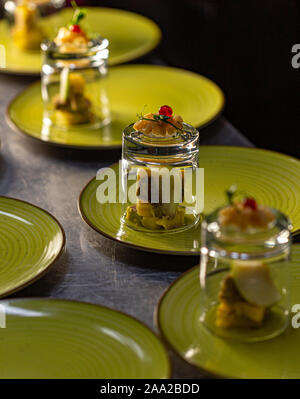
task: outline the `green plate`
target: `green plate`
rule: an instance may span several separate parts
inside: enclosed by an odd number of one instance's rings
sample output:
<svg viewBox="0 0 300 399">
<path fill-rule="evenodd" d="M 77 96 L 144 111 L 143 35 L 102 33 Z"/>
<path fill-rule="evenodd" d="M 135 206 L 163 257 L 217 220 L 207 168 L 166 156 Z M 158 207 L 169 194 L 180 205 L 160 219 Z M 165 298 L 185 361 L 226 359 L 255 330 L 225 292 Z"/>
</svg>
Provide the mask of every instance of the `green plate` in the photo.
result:
<svg viewBox="0 0 300 399">
<path fill-rule="evenodd" d="M 163 345 L 150 329 L 138 321 L 125 314 L 105 307 L 79 302 L 51 299 L 19 299 L 0 302 L 1 315 L 6 314 L 6 327 L 0 330 L 1 345 L 0 350 L 0 379 L 101 379 L 170 378 L 170 365 L 167 353 Z"/>
<path fill-rule="evenodd" d="M 87 17 L 84 23 L 90 31 L 98 33 L 109 40 L 110 59 L 109 60 L 110 65 L 114 65 L 130 61 L 143 55 L 152 50 L 159 42 L 161 35 L 160 30 L 154 22 L 138 14 L 116 9 L 93 7 L 95 8 L 88 8 Z M 0 71 L 8 73 L 23 74 L 39 74 L 41 69 L 42 59 L 40 52 L 36 51 L 27 52 L 19 50 L 13 45 L 9 29 L 6 21 L 0 21 Z M 73 13 L 72 9 L 65 9 L 60 12 L 42 19 L 40 24 L 43 26 L 48 37 L 54 37 L 58 29 L 69 22 Z"/>
<path fill-rule="evenodd" d="M 65 235 L 62 228 L 56 219 L 47 212 L 33 205 L 19 200 L 0 196 L 0 227 L 1 231 L 0 238 L 0 296 L 5 296 L 23 288 L 39 278 L 46 273 L 62 252 L 65 244 Z"/>
<path fill-rule="evenodd" d="M 195 267 L 184 274 L 172 284 L 160 300 L 156 314 L 157 324 L 164 339 L 179 356 L 202 371 L 219 377 L 240 378 L 273 378 L 277 379 L 300 378 L 300 330 L 289 327 L 285 333 L 272 340 L 259 343 L 252 343 L 244 344 L 239 342 L 221 339 L 208 331 L 199 320 L 201 305 L 199 297 L 199 267 Z M 294 245 L 292 251 L 292 261 L 290 265 L 292 298 L 291 305 L 300 304 L 300 245 Z"/>
<path fill-rule="evenodd" d="M 258 202 L 281 210 L 289 216 L 294 226 L 294 232 L 300 228 L 300 162 L 294 158 L 270 151 L 247 148 L 220 146 L 200 146 L 200 167 L 204 168 L 205 179 L 204 189 L 205 204 L 204 212 L 208 213 L 225 202 L 224 191 L 234 183 L 238 185 L 239 189 L 248 192 L 258 200 Z M 99 204 L 96 199 L 96 189 L 101 182 L 93 178 L 83 190 L 79 199 L 79 209 L 84 220 L 93 228 L 105 236 L 135 248 L 153 252 L 172 254 L 193 255 L 199 253 L 200 243 L 200 225 L 180 233 L 170 234 L 141 233 L 122 226 L 120 220 L 122 210 L 120 204 Z M 118 164 L 114 164 L 113 167 L 116 172 L 118 182 Z"/>
<path fill-rule="evenodd" d="M 147 65 L 130 65 L 111 68 L 109 76 L 105 84 L 112 114 L 112 125 L 95 131 L 83 129 L 61 130 L 53 129 L 46 134 L 42 129 L 43 110 L 40 83 L 36 83 L 28 87 L 15 98 L 9 106 L 7 112 L 8 121 L 13 127 L 31 137 L 47 143 L 65 147 L 91 149 L 116 148 L 122 145 L 122 130 L 129 124 L 138 119 L 136 114 L 145 110 L 145 112 L 155 111 L 163 104 L 170 104 L 176 113 L 182 115 L 185 121 L 197 127 L 205 125 L 216 117 L 222 111 L 224 100 L 222 92 L 213 82 L 197 74 L 175 68 Z"/>
</svg>

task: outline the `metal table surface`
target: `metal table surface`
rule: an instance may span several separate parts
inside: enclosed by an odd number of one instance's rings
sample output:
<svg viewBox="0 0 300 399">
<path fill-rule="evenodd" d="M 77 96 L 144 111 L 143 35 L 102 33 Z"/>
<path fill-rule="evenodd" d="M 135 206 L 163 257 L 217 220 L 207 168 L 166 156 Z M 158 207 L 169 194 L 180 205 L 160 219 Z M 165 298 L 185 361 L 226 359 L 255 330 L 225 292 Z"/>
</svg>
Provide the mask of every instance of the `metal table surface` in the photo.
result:
<svg viewBox="0 0 300 399">
<path fill-rule="evenodd" d="M 120 156 L 120 151 L 93 152 L 55 148 L 37 143 L 29 138 L 19 135 L 11 130 L 6 123 L 4 115 L 8 102 L 24 87 L 33 80 L 29 78 L 1 75 L 0 80 L 0 136 L 1 142 L 0 165 L 0 194 L 28 201 L 49 211 L 61 222 L 66 234 L 66 251 L 45 276 L 30 286 L 16 293 L 11 297 L 52 297 L 79 300 L 108 306 L 125 312 L 134 316 L 156 330 L 153 320 L 153 312 L 160 296 L 173 280 L 183 272 L 198 262 L 197 257 L 183 257 L 152 254 L 128 248 L 105 238 L 94 231 L 81 220 L 77 207 L 77 202 L 80 191 L 95 174 L 99 168 L 118 160 Z M 247 146 L 253 145 L 224 119 L 220 118 L 210 126 L 201 131 L 201 143 Z M 171 353 L 173 369 L 173 376 L 179 378 L 200 378 L 201 374 Z"/>
</svg>

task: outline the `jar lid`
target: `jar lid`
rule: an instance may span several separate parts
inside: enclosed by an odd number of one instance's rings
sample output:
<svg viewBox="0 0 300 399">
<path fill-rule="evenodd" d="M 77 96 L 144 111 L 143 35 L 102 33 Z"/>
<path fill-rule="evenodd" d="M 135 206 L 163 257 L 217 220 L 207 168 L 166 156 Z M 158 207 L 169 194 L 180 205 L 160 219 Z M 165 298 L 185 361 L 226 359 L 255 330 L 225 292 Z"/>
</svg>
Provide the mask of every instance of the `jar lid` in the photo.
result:
<svg viewBox="0 0 300 399">
<path fill-rule="evenodd" d="M 192 146 L 198 143 L 199 133 L 197 129 L 192 126 L 188 124 L 183 122 L 182 124 L 183 128 L 182 132 L 178 133 L 178 132 L 171 136 L 150 136 L 140 131 L 133 128 L 134 123 L 131 124 L 124 129 L 123 134 L 125 138 L 133 143 L 138 145 L 138 144 L 155 147 L 168 147 L 182 145 L 190 145 Z"/>
<path fill-rule="evenodd" d="M 219 208 L 206 217 L 202 224 L 202 234 L 203 244 L 208 250 L 212 250 L 216 252 L 217 256 L 228 257 L 235 259 L 243 259 L 259 257 L 261 255 L 266 256 L 270 255 L 274 256 L 276 252 L 280 253 L 286 249 L 289 245 L 292 225 L 288 217 L 281 212 L 272 208 L 268 208 L 274 216 L 274 220 L 270 223 L 268 227 L 263 229 L 248 229 L 244 231 L 228 226 L 222 226 L 218 217 L 219 211 L 223 208 Z"/>
<path fill-rule="evenodd" d="M 41 44 L 41 48 L 43 52 L 47 55 L 47 60 L 70 60 L 75 59 L 75 60 L 87 58 L 98 58 L 102 60 L 108 58 L 109 53 L 108 51 L 109 41 L 105 38 L 100 36 L 90 39 L 86 46 L 78 49 L 78 51 L 71 51 L 69 52 L 61 51 L 61 46 L 57 45 L 54 41 L 46 40 Z"/>
<path fill-rule="evenodd" d="M 182 122 L 183 129 L 180 133 L 176 132 L 173 136 L 162 137 L 156 136 L 150 136 L 138 130 L 135 130 L 132 124 L 126 127 L 123 132 L 123 158 L 139 163 L 148 164 L 170 164 L 175 165 L 190 161 L 196 161 L 199 148 L 198 138 L 199 140 L 199 133 L 197 129 L 190 125 Z"/>
</svg>

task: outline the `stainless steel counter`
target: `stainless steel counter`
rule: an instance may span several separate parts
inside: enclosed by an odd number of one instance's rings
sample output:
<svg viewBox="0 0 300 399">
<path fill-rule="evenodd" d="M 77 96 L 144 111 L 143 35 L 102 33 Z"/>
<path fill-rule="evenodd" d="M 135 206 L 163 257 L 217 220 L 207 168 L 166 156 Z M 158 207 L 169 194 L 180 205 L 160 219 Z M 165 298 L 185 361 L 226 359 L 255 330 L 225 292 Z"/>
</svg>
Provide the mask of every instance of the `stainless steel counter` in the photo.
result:
<svg viewBox="0 0 300 399">
<path fill-rule="evenodd" d="M 66 251 L 49 272 L 37 282 L 13 295 L 15 297 L 49 297 L 73 299 L 105 305 L 125 312 L 141 320 L 156 331 L 153 321 L 153 312 L 160 296 L 172 281 L 183 272 L 198 262 L 197 257 L 184 257 L 150 254 L 127 248 L 96 233 L 81 220 L 77 207 L 78 196 L 82 188 L 96 173 L 99 168 L 118 160 L 121 151 L 89 152 L 60 149 L 37 143 L 29 138 L 19 135 L 7 126 L 4 115 L 7 104 L 22 88 L 33 80 L 26 78 L 1 75 L 0 80 L 0 137 L 1 141 L 0 164 L 0 194 L 28 201 L 49 211 L 58 218 L 66 232 Z M 201 144 L 216 144 L 250 146 L 252 144 L 222 117 L 200 132 Z M 172 354 L 173 370 L 173 377 L 198 378 L 202 375 Z"/>
</svg>

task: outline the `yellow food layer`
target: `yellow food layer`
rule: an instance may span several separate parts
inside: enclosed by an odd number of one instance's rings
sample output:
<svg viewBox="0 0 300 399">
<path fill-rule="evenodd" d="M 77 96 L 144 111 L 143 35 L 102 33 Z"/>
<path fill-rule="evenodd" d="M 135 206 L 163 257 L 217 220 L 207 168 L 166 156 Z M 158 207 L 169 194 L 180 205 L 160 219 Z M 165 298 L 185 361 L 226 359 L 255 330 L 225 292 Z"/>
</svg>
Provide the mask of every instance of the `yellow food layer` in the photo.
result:
<svg viewBox="0 0 300 399">
<path fill-rule="evenodd" d="M 65 127 L 76 125 L 84 124 L 92 122 L 94 117 L 91 111 L 91 101 L 84 95 L 85 85 L 85 80 L 83 76 L 79 73 L 70 73 L 69 78 L 69 86 L 68 93 L 63 103 L 59 95 L 54 97 L 53 101 L 54 109 L 54 120 L 57 125 Z"/>
<path fill-rule="evenodd" d="M 267 207 L 260 206 L 254 210 L 249 207 L 244 207 L 243 203 L 239 202 L 221 209 L 219 212 L 218 217 L 220 224 L 225 227 L 233 227 L 242 231 L 246 231 L 249 229 L 267 229 L 273 221 L 274 221 L 275 217 L 271 210 Z"/>
<path fill-rule="evenodd" d="M 42 41 L 44 37 L 44 35 L 41 29 L 37 27 L 31 28 L 29 29 L 25 27 L 15 27 L 12 31 L 12 35 L 13 41 L 16 46 L 22 50 L 38 50 Z"/>
<path fill-rule="evenodd" d="M 175 216 L 171 218 L 168 216 L 156 217 L 154 213 L 153 206 L 150 204 L 142 204 L 141 202 L 138 213 L 136 208 L 131 206 L 127 208 L 126 216 L 126 220 L 133 223 L 137 225 L 141 225 L 151 230 L 162 230 L 160 229 L 169 230 L 174 228 L 178 228 L 184 225 L 184 216 L 185 212 L 184 209 L 178 208 L 176 211 Z"/>
<path fill-rule="evenodd" d="M 73 72 L 74 73 L 70 73 L 69 77 L 70 91 L 71 94 L 83 94 L 85 87 L 85 80 L 83 76 L 79 73 Z"/>
<path fill-rule="evenodd" d="M 133 125 L 134 129 L 142 132 L 147 135 L 151 135 L 155 136 L 162 137 L 170 136 L 176 133 L 177 129 L 182 129 L 182 124 L 183 120 L 181 116 L 175 115 L 169 118 L 167 123 L 163 121 L 158 121 L 154 119 L 154 113 L 148 113 L 143 116 L 147 119 L 142 119 L 138 121 Z"/>
<path fill-rule="evenodd" d="M 66 127 L 74 125 L 84 124 L 92 122 L 93 117 L 92 116 L 91 112 L 86 112 L 82 113 L 76 112 L 71 112 L 64 110 L 55 110 L 54 113 L 54 120 L 56 125 Z"/>
<path fill-rule="evenodd" d="M 155 213 L 154 208 L 150 203 L 146 203 L 139 201 L 138 201 L 136 205 L 136 211 L 139 216 L 146 217 L 150 217 L 155 218 Z"/>
<path fill-rule="evenodd" d="M 82 31 L 78 32 L 73 32 L 69 29 L 65 27 L 61 27 L 54 41 L 59 48 L 61 53 L 74 53 L 83 51 L 87 51 L 86 50 L 88 46 L 89 40 L 85 32 Z"/>
<path fill-rule="evenodd" d="M 221 302 L 217 308 L 216 321 L 216 326 L 226 328 L 242 328 L 240 327 L 252 328 L 261 326 L 265 313 L 265 308 L 259 306 L 253 305 L 243 301 L 240 301 L 230 304 L 226 302 Z"/>
<path fill-rule="evenodd" d="M 37 9 L 35 5 L 31 3 L 23 2 L 23 4 L 18 5 L 15 9 L 14 14 L 15 22 L 15 26 L 22 27 L 28 27 L 26 28 L 32 27 L 35 25 L 38 19 L 38 14 Z"/>
<path fill-rule="evenodd" d="M 15 24 L 12 30 L 12 36 L 14 44 L 19 48 L 23 50 L 35 50 L 39 49 L 41 43 L 44 38 L 44 34 L 41 28 L 37 25 L 38 19 L 38 13 L 36 7 L 31 3 L 24 2 L 17 6 L 14 14 L 15 20 Z"/>
</svg>

